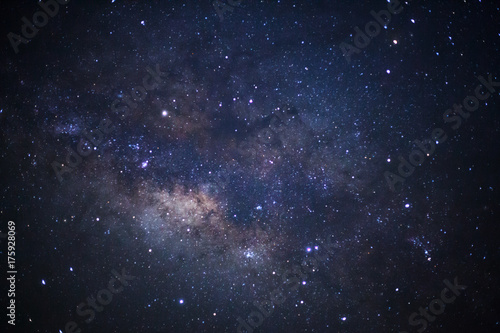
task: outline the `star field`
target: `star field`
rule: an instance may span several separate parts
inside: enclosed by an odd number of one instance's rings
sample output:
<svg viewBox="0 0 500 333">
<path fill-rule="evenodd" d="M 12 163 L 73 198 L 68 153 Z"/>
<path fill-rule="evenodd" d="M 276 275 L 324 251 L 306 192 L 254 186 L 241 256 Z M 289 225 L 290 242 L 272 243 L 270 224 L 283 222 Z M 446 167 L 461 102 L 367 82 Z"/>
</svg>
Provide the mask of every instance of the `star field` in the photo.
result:
<svg viewBox="0 0 500 333">
<path fill-rule="evenodd" d="M 20 1 L 2 5 L 4 28 L 2 83 L 0 99 L 2 199 L 0 207 L 1 259 L 7 263 L 9 221 L 15 221 L 16 295 L 15 325 L 4 315 L 5 332 L 449 332 L 495 332 L 499 330 L 498 251 L 500 103 L 500 5 L 492 1 L 250 1 L 222 0 L 193 2 L 116 0 L 96 2 L 52 0 L 41 2 Z M 48 3 L 47 22 L 34 31 L 21 27 Z"/>
</svg>

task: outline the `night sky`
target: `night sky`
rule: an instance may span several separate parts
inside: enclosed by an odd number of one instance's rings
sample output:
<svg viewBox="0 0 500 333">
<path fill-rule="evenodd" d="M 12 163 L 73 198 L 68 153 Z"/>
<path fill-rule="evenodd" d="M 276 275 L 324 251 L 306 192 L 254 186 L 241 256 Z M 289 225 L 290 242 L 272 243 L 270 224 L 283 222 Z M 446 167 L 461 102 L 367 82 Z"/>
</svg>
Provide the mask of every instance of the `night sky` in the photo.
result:
<svg viewBox="0 0 500 333">
<path fill-rule="evenodd" d="M 483 0 L 441 1 L 285 1 L 216 0 L 190 1 L 31 1 L 2 1 L 1 89 L 0 94 L 1 154 L 0 247 L 2 274 L 9 284 L 3 283 L 1 332 L 105 333 L 168 332 L 287 332 L 500 332 L 500 231 L 500 2 Z M 15 310 L 6 309 L 14 299 Z"/>
</svg>

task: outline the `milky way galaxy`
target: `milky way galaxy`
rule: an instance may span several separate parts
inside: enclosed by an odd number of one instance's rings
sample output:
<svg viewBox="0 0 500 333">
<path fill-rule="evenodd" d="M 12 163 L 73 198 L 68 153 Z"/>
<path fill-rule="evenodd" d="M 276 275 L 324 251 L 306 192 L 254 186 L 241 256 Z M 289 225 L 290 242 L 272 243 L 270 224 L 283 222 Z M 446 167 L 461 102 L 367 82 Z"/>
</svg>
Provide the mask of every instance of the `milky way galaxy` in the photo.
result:
<svg viewBox="0 0 500 333">
<path fill-rule="evenodd" d="M 318 332 L 497 332 L 499 327 L 497 279 L 499 190 L 500 88 L 500 7 L 494 1 L 254 1 L 214 0 L 197 2 L 116 0 L 97 2 L 50 0 L 2 5 L 5 25 L 0 103 L 2 178 L 0 253 L 15 293 L 4 303 L 6 332 L 208 332 Z M 15 310 L 5 308 L 14 300 Z"/>
</svg>

